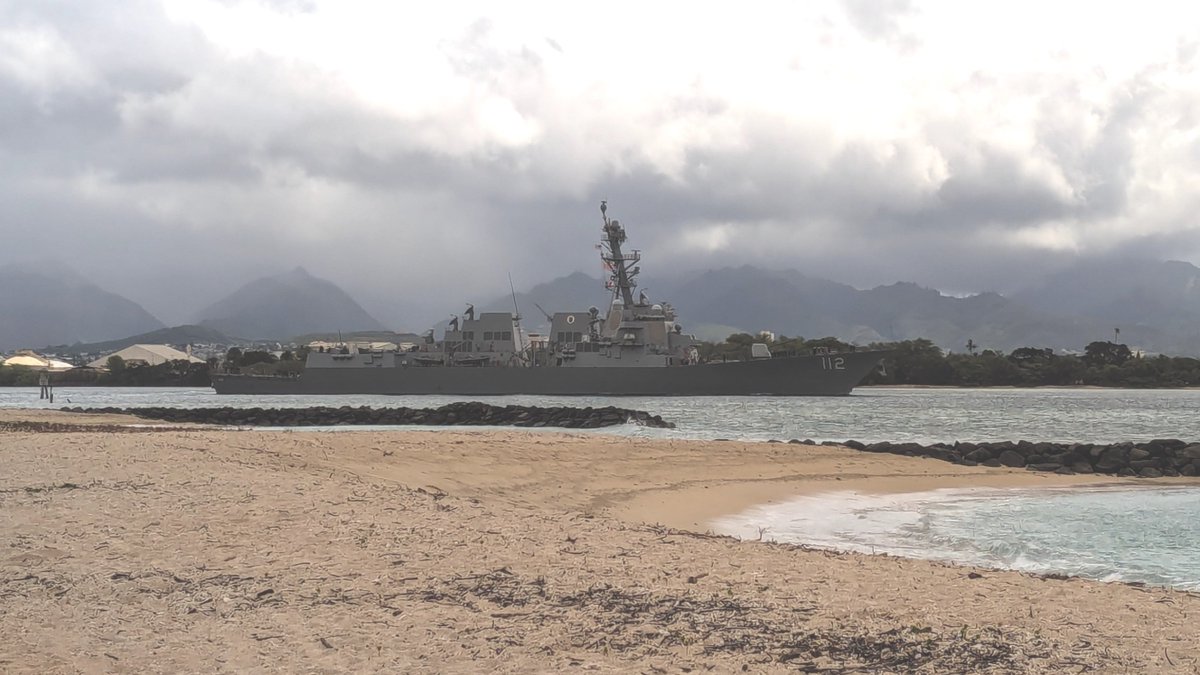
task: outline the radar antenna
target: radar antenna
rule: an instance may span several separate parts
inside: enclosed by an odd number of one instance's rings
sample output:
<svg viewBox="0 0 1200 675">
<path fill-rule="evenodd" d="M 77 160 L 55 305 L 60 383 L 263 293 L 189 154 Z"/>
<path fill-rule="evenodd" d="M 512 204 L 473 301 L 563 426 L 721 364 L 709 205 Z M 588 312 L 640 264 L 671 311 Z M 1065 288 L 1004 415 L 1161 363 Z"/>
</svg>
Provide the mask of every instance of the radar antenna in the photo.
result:
<svg viewBox="0 0 1200 675">
<path fill-rule="evenodd" d="M 632 289 L 637 285 L 634 278 L 641 269 L 635 265 L 641 259 L 640 251 L 634 250 L 628 253 L 622 252 L 621 245 L 626 239 L 626 232 L 617 220 L 610 220 L 607 216 L 607 200 L 601 203 L 601 211 L 604 224 L 603 229 L 604 238 L 601 243 L 601 257 L 605 268 L 609 273 L 609 278 L 606 283 L 606 288 L 613 290 L 614 300 L 618 295 L 626 307 L 634 307 Z"/>
</svg>

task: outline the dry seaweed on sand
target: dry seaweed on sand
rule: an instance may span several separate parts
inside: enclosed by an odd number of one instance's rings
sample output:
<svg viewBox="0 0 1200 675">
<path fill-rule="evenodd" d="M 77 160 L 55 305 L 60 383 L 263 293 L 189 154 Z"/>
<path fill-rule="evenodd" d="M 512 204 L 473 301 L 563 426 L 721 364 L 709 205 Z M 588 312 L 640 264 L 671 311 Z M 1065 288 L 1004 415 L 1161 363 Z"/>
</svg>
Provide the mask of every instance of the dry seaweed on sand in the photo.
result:
<svg viewBox="0 0 1200 675">
<path fill-rule="evenodd" d="M 801 669 L 834 670 L 852 669 L 923 670 L 970 672 L 1013 668 L 1022 656 L 999 629 L 988 627 L 974 631 L 938 632 L 926 627 L 899 627 L 874 633 L 857 627 L 843 630 L 807 626 L 815 605 L 776 606 L 712 592 L 674 592 L 601 583 L 582 589 L 554 589 L 541 577 L 528 578 L 505 567 L 490 572 L 439 579 L 424 587 L 403 592 L 411 599 L 459 606 L 499 620 L 532 626 L 554 625 L 563 631 L 572 648 L 638 658 L 670 655 L 678 648 L 689 648 L 693 654 L 742 657 L 753 663 L 785 663 Z M 498 634 L 496 639 L 512 640 L 521 630 L 508 630 Z"/>
</svg>

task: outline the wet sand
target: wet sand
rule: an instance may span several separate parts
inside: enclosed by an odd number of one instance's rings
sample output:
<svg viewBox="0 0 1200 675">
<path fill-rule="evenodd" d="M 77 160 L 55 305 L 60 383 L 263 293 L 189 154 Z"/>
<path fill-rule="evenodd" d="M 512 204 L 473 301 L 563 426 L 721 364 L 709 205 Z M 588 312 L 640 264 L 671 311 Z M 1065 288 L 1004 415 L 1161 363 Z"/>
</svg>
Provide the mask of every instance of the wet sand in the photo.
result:
<svg viewBox="0 0 1200 675">
<path fill-rule="evenodd" d="M 1196 672 L 1200 656 L 1194 637 L 1200 598 L 1190 593 L 950 566 L 925 561 L 825 552 L 704 535 L 709 520 L 766 501 L 825 490 L 902 491 L 981 485 L 1061 485 L 1098 479 L 951 465 L 940 461 L 790 444 L 642 440 L 600 435 L 480 431 L 255 432 L 200 429 L 116 433 L 91 427 L 67 432 L 0 431 L 4 470 L 0 478 L 0 607 L 0 670 L 7 672 L 362 672 L 561 672 L 801 671 L 823 668 L 905 672 Z M 0 422 L 17 419 L 108 425 L 130 420 L 30 411 L 0 411 Z"/>
</svg>

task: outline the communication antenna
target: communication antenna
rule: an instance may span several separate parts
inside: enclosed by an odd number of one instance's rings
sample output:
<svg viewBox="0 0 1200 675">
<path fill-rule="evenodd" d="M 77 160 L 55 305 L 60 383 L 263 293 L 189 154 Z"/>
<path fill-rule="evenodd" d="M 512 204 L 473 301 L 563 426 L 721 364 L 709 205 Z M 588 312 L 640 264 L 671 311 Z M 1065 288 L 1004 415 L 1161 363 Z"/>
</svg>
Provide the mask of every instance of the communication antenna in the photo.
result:
<svg viewBox="0 0 1200 675">
<path fill-rule="evenodd" d="M 513 321 L 513 330 L 516 349 L 518 354 L 524 354 L 526 347 L 524 337 L 520 325 L 521 315 L 520 315 L 515 292 L 515 288 L 512 279 L 510 271 L 507 276 L 510 283 L 510 290 L 514 306 Z"/>
<path fill-rule="evenodd" d="M 510 290 L 514 306 L 514 322 L 519 322 L 521 318 L 515 293 L 515 288 L 511 277 L 511 273 L 508 273 L 508 279 L 510 283 Z"/>
<path fill-rule="evenodd" d="M 538 310 L 544 315 L 547 321 L 553 322 L 553 316 L 547 312 L 537 303 L 533 303 Z"/>
</svg>

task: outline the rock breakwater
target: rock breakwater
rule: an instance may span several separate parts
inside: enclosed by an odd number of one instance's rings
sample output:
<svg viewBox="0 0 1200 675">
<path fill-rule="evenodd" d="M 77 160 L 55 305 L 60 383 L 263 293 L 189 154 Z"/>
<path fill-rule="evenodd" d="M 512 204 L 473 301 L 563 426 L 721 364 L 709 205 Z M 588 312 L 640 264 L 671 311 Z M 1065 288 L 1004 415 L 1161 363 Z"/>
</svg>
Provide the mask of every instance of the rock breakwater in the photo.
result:
<svg viewBox="0 0 1200 675">
<path fill-rule="evenodd" d="M 658 428 L 674 428 L 674 424 L 648 412 L 612 407 L 591 408 L 519 406 L 513 405 L 500 407 L 476 402 L 451 403 L 437 408 L 390 408 L 356 407 L 258 408 L 176 408 L 154 407 L 130 408 L 92 408 L 70 407 L 61 409 L 66 412 L 120 414 L 176 423 L 186 422 L 230 426 L 295 427 L 312 426 L 387 425 L 441 425 L 595 428 L 631 423 Z"/>
<path fill-rule="evenodd" d="M 1200 443 L 1189 443 L 1175 439 L 1158 439 L 1145 442 L 1127 442 L 1107 444 L 1012 441 L 982 443 L 957 442 L 950 444 L 941 443 L 929 445 L 883 442 L 866 444 L 852 440 L 836 444 L 862 451 L 934 458 L 958 464 L 997 467 L 1024 467 L 1030 470 L 1068 474 L 1084 474 L 1097 473 L 1128 477 L 1156 478 L 1160 477 L 1193 476 L 1200 474 Z"/>
</svg>

